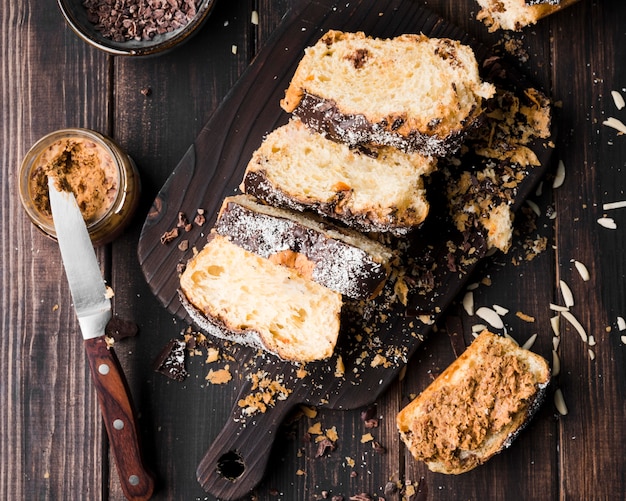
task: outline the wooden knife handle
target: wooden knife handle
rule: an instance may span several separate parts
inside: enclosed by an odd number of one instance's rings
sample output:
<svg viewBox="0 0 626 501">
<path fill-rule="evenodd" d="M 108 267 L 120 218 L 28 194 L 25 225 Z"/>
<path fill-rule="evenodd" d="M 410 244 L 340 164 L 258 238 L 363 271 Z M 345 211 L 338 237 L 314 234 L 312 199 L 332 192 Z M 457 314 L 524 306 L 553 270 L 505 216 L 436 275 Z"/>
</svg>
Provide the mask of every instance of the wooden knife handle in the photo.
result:
<svg viewBox="0 0 626 501">
<path fill-rule="evenodd" d="M 139 437 L 129 391 L 118 360 L 113 350 L 107 346 L 104 336 L 91 339 L 85 339 L 84 343 L 97 393 L 102 414 L 124 494 L 129 501 L 136 501 L 147 500 L 151 497 L 154 489 L 154 478 L 144 465 L 139 444 Z"/>
</svg>

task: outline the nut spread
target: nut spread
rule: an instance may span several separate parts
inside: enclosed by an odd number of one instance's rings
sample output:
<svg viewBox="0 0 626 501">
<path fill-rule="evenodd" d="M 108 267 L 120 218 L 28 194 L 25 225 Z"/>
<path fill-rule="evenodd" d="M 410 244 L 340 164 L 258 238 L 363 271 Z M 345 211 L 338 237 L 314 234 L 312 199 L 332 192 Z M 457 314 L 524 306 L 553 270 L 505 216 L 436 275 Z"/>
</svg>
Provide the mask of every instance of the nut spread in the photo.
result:
<svg viewBox="0 0 626 501">
<path fill-rule="evenodd" d="M 86 222 L 96 221 L 102 217 L 113 203 L 119 184 L 118 173 L 112 157 L 102 146 L 86 138 L 72 137 L 61 139 L 53 143 L 44 150 L 35 161 L 29 181 L 29 187 L 30 195 L 36 208 L 43 214 L 50 216 L 51 212 L 48 191 L 48 175 L 56 178 L 60 188 L 65 191 L 70 191 L 74 193 L 79 207 Z"/>
</svg>

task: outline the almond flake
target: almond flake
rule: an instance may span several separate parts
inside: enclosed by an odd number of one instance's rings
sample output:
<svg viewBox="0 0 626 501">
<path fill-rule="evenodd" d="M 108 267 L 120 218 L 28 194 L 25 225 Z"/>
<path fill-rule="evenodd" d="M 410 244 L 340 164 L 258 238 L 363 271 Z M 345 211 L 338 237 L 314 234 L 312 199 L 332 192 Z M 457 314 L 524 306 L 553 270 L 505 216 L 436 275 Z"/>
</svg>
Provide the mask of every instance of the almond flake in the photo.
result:
<svg viewBox="0 0 626 501">
<path fill-rule="evenodd" d="M 497 329 L 502 329 L 504 326 L 503 322 L 501 318 L 497 312 L 487 307 L 481 307 L 476 311 L 476 315 L 484 320 L 493 327 Z"/>
<path fill-rule="evenodd" d="M 552 187 L 556 189 L 560 187 L 564 183 L 565 177 L 565 166 L 562 160 L 558 161 L 557 169 L 554 180 L 553 181 Z"/>
<path fill-rule="evenodd" d="M 588 352 L 588 354 L 591 360 L 595 360 L 595 352 L 591 349 L 589 347 Z"/>
<path fill-rule="evenodd" d="M 622 343 L 625 344 L 626 344 L 626 335 L 622 335 L 621 338 L 620 337 Z"/>
<path fill-rule="evenodd" d="M 559 375 L 560 371 L 560 359 L 556 350 L 552 350 L 552 377 L 555 377 Z"/>
<path fill-rule="evenodd" d="M 615 209 L 626 208 L 626 201 L 615 201 L 617 202 L 613 202 L 605 203 L 603 205 L 603 210 L 611 210 Z"/>
<path fill-rule="evenodd" d="M 473 316 L 474 314 L 474 298 L 473 293 L 472 291 L 468 291 L 464 296 L 462 302 L 464 309 L 469 316 Z"/>
<path fill-rule="evenodd" d="M 550 323 L 555 336 L 560 336 L 560 318 L 558 315 L 550 318 Z"/>
<path fill-rule="evenodd" d="M 603 217 L 597 219 L 597 223 L 604 227 L 608 229 L 617 229 L 617 226 L 613 218 Z"/>
<path fill-rule="evenodd" d="M 531 209 L 538 217 L 541 216 L 541 211 L 539 207 L 534 201 L 530 200 L 526 200 L 526 203 Z"/>
<path fill-rule="evenodd" d="M 626 320 L 624 320 L 624 318 L 620 316 L 617 317 L 617 322 L 618 328 L 621 332 L 622 331 L 626 330 Z"/>
<path fill-rule="evenodd" d="M 251 23 L 254 25 L 258 25 L 259 23 L 259 16 L 257 11 L 255 10 L 253 10 L 251 14 Z"/>
<path fill-rule="evenodd" d="M 487 329 L 487 326 L 483 324 L 476 324 L 472 326 L 472 333 L 477 333 L 482 332 L 482 331 Z"/>
<path fill-rule="evenodd" d="M 588 337 L 586 332 L 584 328 L 571 312 L 567 311 L 560 312 L 567 321 L 574 327 L 579 334 L 584 343 L 588 343 Z"/>
<path fill-rule="evenodd" d="M 613 90 L 611 93 L 615 105 L 618 110 L 619 110 L 623 109 L 626 104 L 626 103 L 622 95 L 617 91 Z"/>
<path fill-rule="evenodd" d="M 568 410 L 564 399 L 563 394 L 560 388 L 557 388 L 554 393 L 554 401 L 557 411 L 563 416 L 568 414 Z"/>
<path fill-rule="evenodd" d="M 553 304 L 555 303 L 550 303 L 549 308 L 553 311 L 557 311 L 561 312 L 570 310 L 567 308 L 569 307 Z"/>
<path fill-rule="evenodd" d="M 509 310 L 499 305 L 495 304 L 493 306 L 494 311 L 499 315 L 502 316 L 506 315 L 509 311 Z"/>
<path fill-rule="evenodd" d="M 574 264 L 577 270 L 583 281 L 587 281 L 590 279 L 590 275 L 588 270 L 586 266 L 582 263 L 576 260 L 575 259 Z"/>
<path fill-rule="evenodd" d="M 565 305 L 569 308 L 573 306 L 574 304 L 574 299 L 571 290 L 565 281 L 561 280 L 559 282 L 562 295 L 564 299 Z"/>
<path fill-rule="evenodd" d="M 626 125 L 621 121 L 613 117 L 610 117 L 602 123 L 602 124 L 615 129 L 622 134 L 626 134 Z"/>
</svg>

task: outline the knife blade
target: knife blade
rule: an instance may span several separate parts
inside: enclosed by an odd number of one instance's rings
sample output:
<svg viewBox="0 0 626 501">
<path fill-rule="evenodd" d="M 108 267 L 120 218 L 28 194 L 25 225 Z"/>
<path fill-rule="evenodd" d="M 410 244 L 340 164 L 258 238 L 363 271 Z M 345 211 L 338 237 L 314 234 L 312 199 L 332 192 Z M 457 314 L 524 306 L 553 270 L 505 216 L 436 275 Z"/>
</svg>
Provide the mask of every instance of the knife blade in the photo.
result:
<svg viewBox="0 0 626 501">
<path fill-rule="evenodd" d="M 103 418 L 124 494 L 131 501 L 149 500 L 154 490 L 154 478 L 144 465 L 140 447 L 135 416 L 127 383 L 118 360 L 112 348 L 107 345 L 104 335 L 106 326 L 111 317 L 111 304 L 92 243 L 85 223 L 73 193 L 58 190 L 56 179 L 50 176 L 48 180 L 50 204 L 58 242 L 74 305 L 83 337 L 86 351 Z"/>
</svg>

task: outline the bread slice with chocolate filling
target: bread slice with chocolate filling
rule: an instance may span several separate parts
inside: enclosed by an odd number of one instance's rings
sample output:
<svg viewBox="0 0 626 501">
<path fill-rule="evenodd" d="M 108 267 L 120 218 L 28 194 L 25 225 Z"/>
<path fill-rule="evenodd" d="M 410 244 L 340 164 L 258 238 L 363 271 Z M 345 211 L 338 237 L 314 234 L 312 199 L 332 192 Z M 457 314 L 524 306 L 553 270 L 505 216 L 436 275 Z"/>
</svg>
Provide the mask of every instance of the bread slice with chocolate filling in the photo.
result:
<svg viewBox="0 0 626 501">
<path fill-rule="evenodd" d="M 266 205 L 247 195 L 230 196 L 224 200 L 215 225 L 215 231 L 237 245 L 279 264 L 295 268 L 300 275 L 313 280 L 352 299 L 365 299 L 374 297 L 381 291 L 390 272 L 393 253 L 387 247 L 359 232 L 334 225 L 315 216 Z"/>
<path fill-rule="evenodd" d="M 342 299 L 340 294 L 301 276 L 294 270 L 278 264 L 248 251 L 229 241 L 226 237 L 213 233 L 207 245 L 194 257 L 190 260 L 180 278 L 179 296 L 183 305 L 198 326 L 211 335 L 266 350 L 284 360 L 303 362 L 325 359 L 332 355 L 338 337 Z"/>
<path fill-rule="evenodd" d="M 457 41 L 444 38 L 430 38 L 424 35 L 406 34 L 390 39 L 371 38 L 360 32 L 352 33 L 330 30 L 315 45 L 306 49 L 280 105 L 288 112 L 292 112 L 311 128 L 352 146 L 364 144 L 390 145 L 406 151 L 418 151 L 427 156 L 445 156 L 456 151 L 460 146 L 467 130 L 475 125 L 481 115 L 483 100 L 491 97 L 494 92 L 493 84 L 482 82 L 473 50 Z"/>
<path fill-rule="evenodd" d="M 513 340 L 498 336 L 485 330 L 474 341 L 460 357 L 454 362 L 417 397 L 397 415 L 397 424 L 401 437 L 416 460 L 424 461 L 431 471 L 450 474 L 464 473 L 483 463 L 511 444 L 523 426 L 527 423 L 542 401 L 550 379 L 550 371 L 547 362 L 540 356 L 520 347 Z"/>
<path fill-rule="evenodd" d="M 254 153 L 247 167 L 241 187 L 243 191 L 271 205 L 289 208 L 299 211 L 310 210 L 365 232 L 389 232 L 396 235 L 405 235 L 423 222 L 429 210 L 423 178 L 436 168 L 436 161 L 416 153 L 408 154 L 391 147 L 387 147 L 365 150 L 351 148 L 344 144 L 335 142 L 307 129 L 299 120 L 292 120 L 287 124 L 272 131 Z"/>
</svg>

